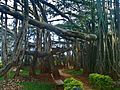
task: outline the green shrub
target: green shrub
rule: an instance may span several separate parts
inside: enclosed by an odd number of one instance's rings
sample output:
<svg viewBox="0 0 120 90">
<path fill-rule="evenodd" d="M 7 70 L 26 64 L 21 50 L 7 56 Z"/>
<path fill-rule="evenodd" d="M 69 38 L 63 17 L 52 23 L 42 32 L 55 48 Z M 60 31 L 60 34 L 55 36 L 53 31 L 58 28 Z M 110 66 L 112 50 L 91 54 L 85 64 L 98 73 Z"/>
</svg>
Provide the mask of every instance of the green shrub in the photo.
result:
<svg viewBox="0 0 120 90">
<path fill-rule="evenodd" d="M 113 86 L 113 81 L 111 77 L 106 75 L 96 74 L 98 73 L 92 73 L 94 74 L 90 74 L 89 77 L 89 81 L 93 87 L 95 87 L 101 90 L 111 90 Z"/>
<path fill-rule="evenodd" d="M 83 83 L 73 78 L 68 78 L 64 80 L 64 90 L 73 90 L 75 88 L 81 88 L 79 89 L 84 90 L 83 87 Z"/>
</svg>

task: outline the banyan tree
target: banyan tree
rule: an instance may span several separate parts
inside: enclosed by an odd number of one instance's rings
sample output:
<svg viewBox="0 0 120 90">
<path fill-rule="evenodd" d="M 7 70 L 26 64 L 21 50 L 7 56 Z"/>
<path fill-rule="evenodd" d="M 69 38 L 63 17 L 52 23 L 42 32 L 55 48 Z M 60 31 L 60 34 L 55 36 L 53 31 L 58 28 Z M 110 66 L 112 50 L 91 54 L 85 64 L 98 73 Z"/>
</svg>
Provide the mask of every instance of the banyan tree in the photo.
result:
<svg viewBox="0 0 120 90">
<path fill-rule="evenodd" d="M 119 0 L 1 0 L 0 3 L 0 41 L 1 45 L 0 49 L 1 59 L 3 66 L 0 70 L 0 76 L 7 76 L 7 72 L 13 67 L 17 68 L 15 76 L 18 76 L 21 68 L 24 66 L 30 66 L 30 75 L 34 77 L 36 67 L 39 67 L 40 70 L 45 73 L 53 73 L 57 74 L 57 70 L 59 69 L 59 66 L 70 68 L 71 67 L 75 69 L 83 68 L 86 74 L 96 72 L 110 75 L 116 79 L 120 77 L 120 49 L 120 7 Z"/>
</svg>

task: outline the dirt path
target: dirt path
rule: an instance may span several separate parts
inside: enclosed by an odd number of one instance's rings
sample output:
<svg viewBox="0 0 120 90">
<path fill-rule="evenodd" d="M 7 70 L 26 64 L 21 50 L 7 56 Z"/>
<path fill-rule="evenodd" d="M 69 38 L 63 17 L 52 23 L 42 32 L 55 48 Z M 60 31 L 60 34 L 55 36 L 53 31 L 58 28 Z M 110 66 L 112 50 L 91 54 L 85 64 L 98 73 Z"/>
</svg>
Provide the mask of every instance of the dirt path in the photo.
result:
<svg viewBox="0 0 120 90">
<path fill-rule="evenodd" d="M 90 86 L 86 77 L 82 76 L 73 76 L 69 74 L 63 72 L 64 70 L 65 69 L 60 69 L 59 71 L 61 76 L 65 78 L 73 77 L 78 80 L 83 82 L 84 88 L 86 90 L 92 90 Z"/>
</svg>

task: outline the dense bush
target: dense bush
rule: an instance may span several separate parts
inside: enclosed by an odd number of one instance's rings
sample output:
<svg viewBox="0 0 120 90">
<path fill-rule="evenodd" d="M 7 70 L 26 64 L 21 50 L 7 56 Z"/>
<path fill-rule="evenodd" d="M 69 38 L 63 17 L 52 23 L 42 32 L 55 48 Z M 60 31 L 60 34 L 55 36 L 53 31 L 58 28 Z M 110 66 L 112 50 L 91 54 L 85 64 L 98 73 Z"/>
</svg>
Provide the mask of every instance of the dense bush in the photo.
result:
<svg viewBox="0 0 120 90">
<path fill-rule="evenodd" d="M 83 83 L 73 78 L 68 78 L 64 80 L 64 90 L 73 90 L 75 88 L 79 88 L 80 90 L 84 90 L 83 87 Z"/>
<path fill-rule="evenodd" d="M 89 75 L 89 80 L 92 86 L 93 86 L 100 90 L 111 90 L 113 86 L 113 81 L 111 77 L 106 75 L 96 74 L 98 73 L 94 73 Z"/>
</svg>

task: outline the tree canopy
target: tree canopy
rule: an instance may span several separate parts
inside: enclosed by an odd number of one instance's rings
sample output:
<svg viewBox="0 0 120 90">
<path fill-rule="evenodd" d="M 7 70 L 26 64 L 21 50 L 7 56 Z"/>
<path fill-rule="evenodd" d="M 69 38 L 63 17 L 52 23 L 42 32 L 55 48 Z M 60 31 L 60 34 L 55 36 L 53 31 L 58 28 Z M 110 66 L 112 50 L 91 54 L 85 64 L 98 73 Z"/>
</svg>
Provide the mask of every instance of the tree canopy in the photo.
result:
<svg viewBox="0 0 120 90">
<path fill-rule="evenodd" d="M 34 72 L 34 66 L 36 65 L 37 61 L 41 61 L 40 64 L 42 63 L 42 60 L 44 60 L 44 64 L 50 64 L 48 65 L 51 69 L 55 68 L 55 62 L 47 59 L 48 58 L 54 59 L 59 56 L 59 58 L 63 57 L 67 59 L 65 65 L 70 63 L 76 68 L 80 67 L 85 69 L 86 73 L 97 72 L 111 75 L 113 77 L 120 78 L 120 69 L 119 71 L 120 65 L 120 48 L 119 50 L 120 44 L 120 5 L 119 0 L 12 0 L 14 1 L 8 0 L 0 0 L 0 34 L 1 52 L 2 62 L 4 66 L 0 71 L 0 76 L 4 75 L 8 72 L 10 68 L 16 65 L 19 65 L 18 72 L 16 75 L 19 73 L 19 69 L 24 63 L 29 61 L 31 64 L 33 72 Z M 27 61 L 27 57 L 31 57 L 32 59 Z M 67 53 L 67 58 L 65 53 L 65 52 Z M 71 59 L 72 56 L 72 61 Z M 62 64 L 62 59 L 61 62 Z"/>
</svg>

